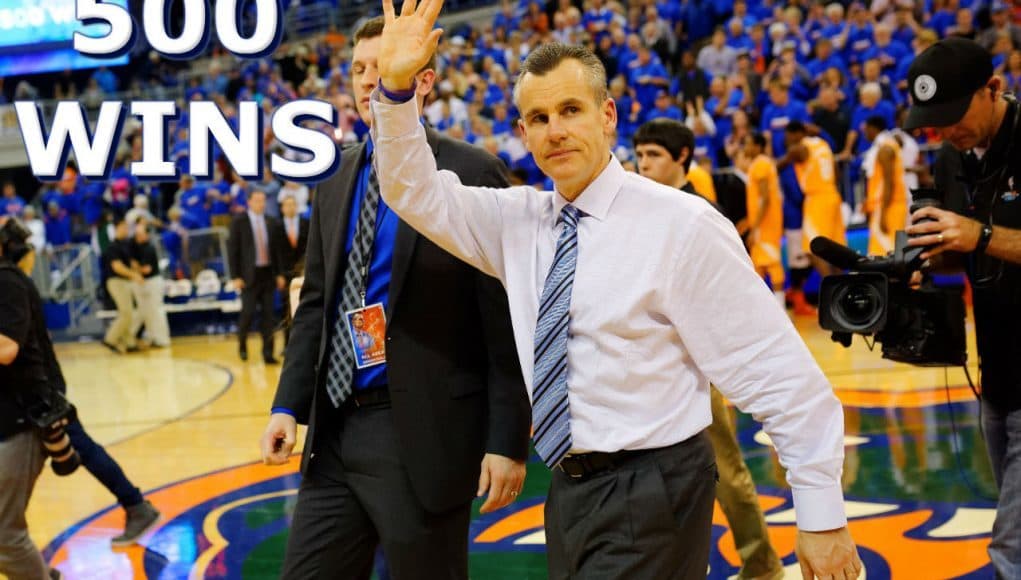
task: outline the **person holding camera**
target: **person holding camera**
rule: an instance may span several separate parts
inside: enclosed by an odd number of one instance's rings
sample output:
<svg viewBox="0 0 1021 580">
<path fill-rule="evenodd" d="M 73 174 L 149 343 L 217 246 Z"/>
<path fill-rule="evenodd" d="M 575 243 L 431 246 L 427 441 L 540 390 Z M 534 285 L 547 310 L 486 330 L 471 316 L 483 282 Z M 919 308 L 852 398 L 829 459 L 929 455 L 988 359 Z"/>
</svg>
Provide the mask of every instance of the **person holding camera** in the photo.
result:
<svg viewBox="0 0 1021 580">
<path fill-rule="evenodd" d="M 1000 494 L 988 552 L 999 578 L 1021 578 L 1021 365 L 1016 364 L 1021 354 L 1021 201 L 1018 193 L 1021 177 L 1021 113 L 1013 96 L 1004 93 L 1002 79 L 994 75 L 991 55 L 979 45 L 967 39 L 948 38 L 921 52 L 908 70 L 913 102 L 904 129 L 933 128 L 950 147 L 944 146 L 935 171 L 936 188 L 944 194 L 943 207 L 960 208 L 956 212 L 929 206 L 913 212 L 909 245 L 927 247 L 920 257 L 930 261 L 930 267 L 964 268 L 972 285 L 976 335 L 981 375 L 981 424 Z"/>
<path fill-rule="evenodd" d="M 73 470 L 79 461 L 60 424 L 47 434 L 33 422 L 29 413 L 51 398 L 53 389 L 48 378 L 48 353 L 53 350 L 41 316 L 42 302 L 28 274 L 34 265 L 34 253 L 29 243 L 31 232 L 14 218 L 0 224 L 0 313 L 0 574 L 15 580 L 37 580 L 45 578 L 60 578 L 59 572 L 48 567 L 29 536 L 25 513 L 33 489 L 49 451 L 44 445 L 44 439 L 57 439 L 52 446 L 63 469 Z"/>
<path fill-rule="evenodd" d="M 13 579 L 45 577 L 45 568 L 28 536 L 24 514 L 31 491 L 47 456 L 51 459 L 51 467 L 58 476 L 70 475 L 81 464 L 116 497 L 126 514 L 124 532 L 110 540 L 114 547 L 131 545 L 158 523 L 161 514 L 141 493 L 106 450 L 89 436 L 79 420 L 75 408 L 65 398 L 66 384 L 47 331 L 41 298 L 29 275 L 34 264 L 34 253 L 28 241 L 31 233 L 19 220 L 12 219 L 0 225 L 0 297 L 0 359 L 0 436 L 0 571 Z"/>
</svg>

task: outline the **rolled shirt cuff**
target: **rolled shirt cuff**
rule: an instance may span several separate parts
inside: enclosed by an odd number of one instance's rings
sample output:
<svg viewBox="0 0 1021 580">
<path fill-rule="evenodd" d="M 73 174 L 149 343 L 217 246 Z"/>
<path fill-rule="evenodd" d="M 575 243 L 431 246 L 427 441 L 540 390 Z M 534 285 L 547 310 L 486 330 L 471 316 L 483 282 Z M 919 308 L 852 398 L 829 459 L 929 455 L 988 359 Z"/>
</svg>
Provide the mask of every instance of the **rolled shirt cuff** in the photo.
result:
<svg viewBox="0 0 1021 580">
<path fill-rule="evenodd" d="M 380 93 L 378 88 L 373 90 L 370 99 L 370 105 L 373 116 L 373 133 L 374 139 L 385 138 L 397 138 L 413 134 L 421 124 L 416 100 L 412 99 L 406 102 L 395 104 L 384 103 L 380 99 Z"/>
</svg>

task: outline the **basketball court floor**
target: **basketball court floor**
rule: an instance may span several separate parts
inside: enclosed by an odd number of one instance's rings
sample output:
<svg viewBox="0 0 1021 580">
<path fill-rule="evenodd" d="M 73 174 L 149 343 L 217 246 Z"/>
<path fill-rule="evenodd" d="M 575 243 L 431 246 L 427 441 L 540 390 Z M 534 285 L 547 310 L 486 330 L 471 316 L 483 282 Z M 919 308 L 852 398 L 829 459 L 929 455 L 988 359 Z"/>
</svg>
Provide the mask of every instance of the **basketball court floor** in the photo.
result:
<svg viewBox="0 0 1021 580">
<path fill-rule="evenodd" d="M 132 549 L 111 549 L 109 539 L 120 532 L 124 518 L 113 497 L 83 470 L 61 479 L 46 469 L 36 489 L 28 515 L 32 535 L 51 561 L 70 579 L 187 578 L 277 578 L 299 480 L 297 455 L 287 467 L 265 467 L 259 462 L 258 439 L 264 429 L 280 368 L 238 360 L 233 336 L 175 338 L 172 348 L 116 357 L 96 342 L 58 345 L 58 353 L 85 428 L 106 447 L 164 515 L 161 524 Z M 859 337 L 848 351 L 836 344 L 810 319 L 798 319 L 796 324 L 845 405 L 847 436 L 843 481 L 852 532 L 860 548 L 868 578 L 986 578 L 993 574 L 985 551 L 994 515 L 995 488 L 978 427 L 978 407 L 960 369 L 923 369 L 890 363 L 865 347 Z M 523 493 L 517 502 L 499 512 L 473 518 L 470 534 L 472 579 L 545 579 L 542 509 L 550 473 L 533 455 Z M 774 545 L 788 568 L 788 578 L 800 578 L 793 551 L 796 532 L 790 494 L 769 441 L 753 418 L 738 414 L 739 438 L 756 481 Z M 725 519 L 717 508 L 709 577 L 726 579 L 736 573 L 739 562 Z"/>
</svg>

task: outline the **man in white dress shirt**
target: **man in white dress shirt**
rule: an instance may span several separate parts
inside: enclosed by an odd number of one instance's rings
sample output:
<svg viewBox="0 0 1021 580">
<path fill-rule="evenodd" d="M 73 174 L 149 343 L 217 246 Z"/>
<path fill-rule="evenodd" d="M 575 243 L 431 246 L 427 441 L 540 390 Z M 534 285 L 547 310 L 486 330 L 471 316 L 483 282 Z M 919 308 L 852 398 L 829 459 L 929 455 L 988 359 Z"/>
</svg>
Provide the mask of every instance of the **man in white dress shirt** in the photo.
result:
<svg viewBox="0 0 1021 580">
<path fill-rule="evenodd" d="M 555 182 L 555 193 L 525 187 L 495 189 L 463 186 L 453 172 L 437 171 L 414 101 L 414 75 L 431 56 L 442 32 L 433 28 L 443 0 L 406 1 L 398 19 L 390 0 L 382 0 L 386 22 L 379 55 L 380 82 L 372 102 L 376 162 L 383 198 L 405 221 L 450 252 L 502 281 L 508 293 L 515 340 L 532 403 L 535 448 L 554 473 L 544 513 L 550 578 L 705 578 L 708 560 L 715 477 L 712 449 L 702 432 L 710 423 L 710 379 L 739 407 L 763 422 L 788 472 L 799 529 L 798 550 L 805 578 L 856 578 L 862 566 L 847 528 L 840 483 L 843 455 L 842 410 L 829 385 L 790 322 L 756 274 L 730 222 L 704 202 L 623 170 L 610 153 L 617 118 L 614 102 L 607 97 L 605 72 L 598 59 L 584 48 L 554 44 L 537 47 L 524 63 L 515 93 L 524 140 L 542 170 Z"/>
</svg>

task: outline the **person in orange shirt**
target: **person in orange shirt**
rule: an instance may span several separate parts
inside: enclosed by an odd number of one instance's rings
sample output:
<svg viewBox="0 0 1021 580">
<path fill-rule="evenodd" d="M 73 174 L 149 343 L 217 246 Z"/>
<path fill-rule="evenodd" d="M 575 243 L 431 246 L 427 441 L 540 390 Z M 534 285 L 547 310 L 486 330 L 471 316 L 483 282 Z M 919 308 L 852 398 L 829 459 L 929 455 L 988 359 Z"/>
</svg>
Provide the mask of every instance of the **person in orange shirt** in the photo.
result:
<svg viewBox="0 0 1021 580">
<path fill-rule="evenodd" d="M 716 203 L 717 197 L 710 170 L 705 167 L 696 161 L 691 163 L 687 173 L 687 179 L 692 185 L 697 193 L 711 202 Z"/>
<path fill-rule="evenodd" d="M 900 145 L 894 136 L 887 132 L 886 122 L 882 117 L 874 116 L 866 120 L 864 128 L 865 135 L 873 144 L 871 149 L 866 153 L 863 165 L 867 176 L 867 195 L 865 203 L 865 211 L 869 218 L 869 240 L 868 251 L 869 255 L 886 255 L 894 250 L 895 232 L 907 227 L 908 199 L 903 158 Z"/>
<path fill-rule="evenodd" d="M 743 152 L 748 166 L 746 171 L 747 231 L 746 241 L 753 264 L 760 276 L 767 279 L 780 304 L 784 305 L 784 288 L 785 275 L 780 252 L 783 229 L 782 199 L 778 172 L 775 164 L 771 158 L 765 154 L 767 143 L 765 136 L 757 131 L 743 138 Z"/>
<path fill-rule="evenodd" d="M 821 137 L 808 137 L 805 125 L 798 121 L 791 121 L 784 130 L 787 147 L 787 160 L 794 165 L 796 176 L 804 195 L 802 244 L 805 252 L 810 252 L 810 243 L 815 237 L 823 236 L 846 246 L 846 230 L 841 211 L 842 200 L 836 185 L 834 159 L 832 149 Z M 823 276 L 836 273 L 838 269 L 812 254 L 813 267 Z"/>
</svg>

